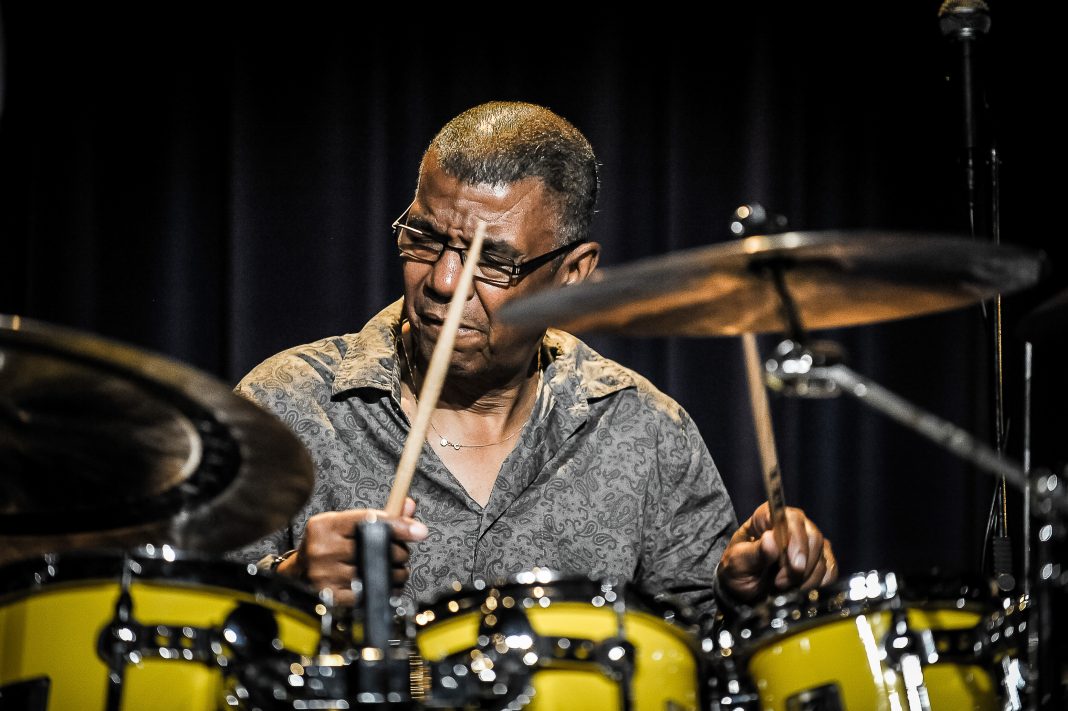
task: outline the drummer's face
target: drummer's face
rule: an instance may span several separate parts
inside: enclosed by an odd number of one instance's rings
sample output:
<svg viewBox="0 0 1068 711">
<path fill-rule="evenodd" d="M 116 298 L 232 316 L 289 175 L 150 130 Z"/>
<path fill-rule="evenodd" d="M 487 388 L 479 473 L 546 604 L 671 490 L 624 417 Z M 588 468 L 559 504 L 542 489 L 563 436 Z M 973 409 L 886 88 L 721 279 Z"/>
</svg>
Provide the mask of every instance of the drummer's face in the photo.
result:
<svg viewBox="0 0 1068 711">
<path fill-rule="evenodd" d="M 469 246 L 480 220 L 487 224 L 482 250 L 520 262 L 554 249 L 556 214 L 542 181 L 531 177 L 506 186 L 465 183 L 443 172 L 432 156 L 425 161 L 416 198 L 408 214 L 407 224 L 449 239 L 449 246 Z M 509 300 L 570 280 L 550 262 L 509 287 L 490 284 L 477 280 L 467 301 L 456 337 L 449 375 L 464 378 L 508 379 L 526 371 L 540 337 L 521 334 L 497 322 L 498 309 Z M 411 324 L 412 341 L 424 364 L 428 362 L 462 273 L 460 253 L 446 249 L 435 264 L 403 259 L 406 316 Z"/>
</svg>

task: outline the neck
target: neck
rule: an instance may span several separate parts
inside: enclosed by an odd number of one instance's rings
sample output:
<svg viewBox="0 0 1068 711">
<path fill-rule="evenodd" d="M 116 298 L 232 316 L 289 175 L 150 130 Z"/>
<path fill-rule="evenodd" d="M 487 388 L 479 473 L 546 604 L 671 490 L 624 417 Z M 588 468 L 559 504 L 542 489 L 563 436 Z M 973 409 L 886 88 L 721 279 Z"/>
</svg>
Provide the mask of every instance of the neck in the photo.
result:
<svg viewBox="0 0 1068 711">
<path fill-rule="evenodd" d="M 541 382 L 540 353 L 532 354 L 529 366 L 520 372 L 496 381 L 484 379 L 478 381 L 452 376 L 447 377 L 432 416 L 432 425 L 442 433 L 465 444 L 493 441 L 513 432 L 527 421 L 537 398 Z M 418 397 L 426 367 L 412 351 L 405 329 L 401 335 L 401 347 L 397 352 L 401 359 L 402 399 L 411 398 L 412 405 L 418 405 Z"/>
<path fill-rule="evenodd" d="M 530 365 L 525 371 L 494 383 L 474 382 L 458 377 L 446 378 L 436 409 L 442 410 L 463 411 L 484 416 L 497 416 L 508 415 L 528 404 L 528 398 L 536 392 L 539 376 L 539 372 L 536 365 L 536 356 L 532 356 Z M 413 363 L 415 377 L 421 388 L 423 370 Z"/>
</svg>

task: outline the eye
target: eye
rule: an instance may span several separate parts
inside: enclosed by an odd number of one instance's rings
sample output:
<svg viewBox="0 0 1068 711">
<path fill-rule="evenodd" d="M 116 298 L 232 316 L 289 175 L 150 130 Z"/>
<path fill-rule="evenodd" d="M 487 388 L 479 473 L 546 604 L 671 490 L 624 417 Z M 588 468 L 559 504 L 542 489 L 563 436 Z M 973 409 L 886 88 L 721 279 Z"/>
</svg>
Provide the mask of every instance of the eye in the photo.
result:
<svg viewBox="0 0 1068 711">
<path fill-rule="evenodd" d="M 490 252 L 482 252 L 480 256 L 480 264 L 483 264 L 496 267 L 511 268 L 514 264 L 513 260 L 503 256 Z"/>
<path fill-rule="evenodd" d="M 435 235 L 423 233 L 415 228 L 406 226 L 402 226 L 402 233 L 405 240 L 411 244 L 421 246 L 428 246 L 443 243 L 443 240 Z"/>
</svg>

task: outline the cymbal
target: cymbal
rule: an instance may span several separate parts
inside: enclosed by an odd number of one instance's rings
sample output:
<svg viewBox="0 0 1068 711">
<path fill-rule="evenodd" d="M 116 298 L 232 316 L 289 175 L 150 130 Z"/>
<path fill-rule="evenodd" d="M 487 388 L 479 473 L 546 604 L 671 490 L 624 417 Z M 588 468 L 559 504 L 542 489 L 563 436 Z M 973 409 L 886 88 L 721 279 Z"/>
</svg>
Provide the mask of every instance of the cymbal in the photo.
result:
<svg viewBox="0 0 1068 711">
<path fill-rule="evenodd" d="M 307 451 L 293 433 L 268 412 L 234 394 L 228 386 L 203 373 L 163 357 L 91 335 L 17 317 L 0 315 L 0 504 L 0 562 L 44 552 L 166 543 L 190 551 L 219 552 L 244 545 L 285 526 L 307 499 L 313 486 L 313 467 Z"/>
<path fill-rule="evenodd" d="M 546 291 L 508 303 L 499 314 L 504 322 L 533 330 L 552 326 L 575 332 L 598 331 L 643 336 L 725 336 L 786 330 L 781 299 L 774 285 L 773 272 L 779 269 L 805 329 L 831 328 L 874 323 L 953 309 L 1031 286 L 1039 280 L 1046 261 L 1039 251 L 951 236 L 898 233 L 825 231 L 772 234 L 680 251 L 596 271 L 586 282 L 562 289 Z"/>
</svg>

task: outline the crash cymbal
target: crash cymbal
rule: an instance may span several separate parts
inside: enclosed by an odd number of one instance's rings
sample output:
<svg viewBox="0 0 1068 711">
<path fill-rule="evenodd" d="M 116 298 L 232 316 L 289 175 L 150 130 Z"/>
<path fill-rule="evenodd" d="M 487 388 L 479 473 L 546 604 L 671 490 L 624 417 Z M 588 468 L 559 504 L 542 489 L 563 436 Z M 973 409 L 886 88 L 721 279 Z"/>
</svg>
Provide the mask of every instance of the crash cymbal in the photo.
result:
<svg viewBox="0 0 1068 711">
<path fill-rule="evenodd" d="M 880 322 L 953 309 L 1028 287 L 1039 280 L 1045 257 L 1038 251 L 950 236 L 866 232 L 792 232 L 762 236 L 680 251 L 596 272 L 587 282 L 563 289 L 542 292 L 507 304 L 501 311 L 502 320 L 531 330 L 552 326 L 575 332 L 596 331 L 649 336 L 725 336 L 786 330 L 781 299 L 774 285 L 774 273 L 779 270 L 805 329 L 831 328 Z"/>
<path fill-rule="evenodd" d="M 159 356 L 83 333 L 0 314 L 0 512 L 0 562 L 49 551 L 166 543 L 190 551 L 218 552 L 246 544 L 284 526 L 312 492 L 313 470 L 308 453 L 292 432 L 267 412 L 234 394 L 228 386 L 199 371 Z"/>
</svg>

